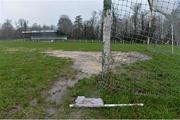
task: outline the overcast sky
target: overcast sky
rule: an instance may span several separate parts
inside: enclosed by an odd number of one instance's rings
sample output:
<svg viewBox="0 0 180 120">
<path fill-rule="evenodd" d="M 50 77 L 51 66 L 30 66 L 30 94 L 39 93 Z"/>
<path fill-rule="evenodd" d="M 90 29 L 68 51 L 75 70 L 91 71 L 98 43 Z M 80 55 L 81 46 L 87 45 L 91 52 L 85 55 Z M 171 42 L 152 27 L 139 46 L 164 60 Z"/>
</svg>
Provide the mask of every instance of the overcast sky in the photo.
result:
<svg viewBox="0 0 180 120">
<path fill-rule="evenodd" d="M 1 24 L 7 19 L 11 19 L 14 24 L 19 18 L 23 18 L 29 21 L 30 24 L 34 23 L 38 23 L 42 25 L 44 24 L 51 25 L 51 24 L 56 25 L 58 20 L 61 15 L 65 14 L 67 15 L 74 21 L 75 16 L 80 15 L 82 15 L 83 19 L 86 20 L 90 18 L 92 12 L 94 11 L 98 11 L 103 9 L 103 0 L 0 0 L 0 24 Z M 174 1 L 180 1 L 180 0 L 154 0 L 154 2 L 155 6 L 159 8 L 159 12 L 160 11 L 168 13 L 171 13 L 173 8 L 173 4 L 170 4 L 170 2 L 174 3 Z M 124 9 L 124 12 L 127 12 L 127 10 L 130 10 L 130 5 L 134 5 L 132 3 L 138 3 L 148 4 L 146 0 L 133 0 L 129 1 L 127 0 L 126 2 L 128 6 L 123 5 L 124 3 L 125 5 L 124 0 L 121 0 L 122 3 L 118 2 L 120 0 L 112 0 L 115 1 L 119 4 L 117 4 L 119 9 L 122 10 Z M 148 8 L 145 9 L 149 9 L 146 5 L 143 5 Z"/>
<path fill-rule="evenodd" d="M 94 10 L 99 11 L 97 10 L 102 10 L 103 2 L 103 0 L 0 0 L 0 23 L 4 22 L 6 18 L 7 19 L 11 19 L 13 23 L 19 19 L 19 18 L 23 18 L 28 20 L 31 23 L 29 24 L 35 23 L 51 25 L 51 24 L 56 25 L 58 20 L 61 15 L 65 14 L 69 16 L 73 21 L 76 15 L 82 15 L 85 20 L 89 19 L 91 15 L 91 14 Z"/>
</svg>

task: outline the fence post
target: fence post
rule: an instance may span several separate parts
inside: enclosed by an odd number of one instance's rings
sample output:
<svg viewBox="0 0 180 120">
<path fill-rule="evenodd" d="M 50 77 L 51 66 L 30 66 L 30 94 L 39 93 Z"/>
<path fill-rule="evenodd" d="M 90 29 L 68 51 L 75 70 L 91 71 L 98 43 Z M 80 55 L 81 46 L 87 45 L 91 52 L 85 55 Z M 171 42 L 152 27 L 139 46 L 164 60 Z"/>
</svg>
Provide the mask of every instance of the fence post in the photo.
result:
<svg viewBox="0 0 180 120">
<path fill-rule="evenodd" d="M 104 0 L 104 4 L 103 17 L 103 45 L 102 60 L 102 76 L 104 80 L 104 75 L 105 75 L 110 71 L 111 59 L 112 58 L 111 55 L 111 25 L 112 19 L 111 15 L 112 15 L 111 11 L 111 7 L 112 1 L 110 0 Z"/>
</svg>

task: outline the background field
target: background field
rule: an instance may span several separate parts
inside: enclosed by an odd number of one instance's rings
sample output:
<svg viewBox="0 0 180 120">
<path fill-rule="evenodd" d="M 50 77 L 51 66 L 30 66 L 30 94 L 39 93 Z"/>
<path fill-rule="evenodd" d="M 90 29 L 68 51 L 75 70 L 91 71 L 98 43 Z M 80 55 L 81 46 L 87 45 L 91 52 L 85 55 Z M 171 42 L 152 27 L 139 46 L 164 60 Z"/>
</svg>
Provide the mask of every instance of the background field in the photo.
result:
<svg viewBox="0 0 180 120">
<path fill-rule="evenodd" d="M 27 48 L 31 49 L 42 50 L 52 49 L 53 50 L 58 50 L 75 51 L 101 51 L 102 49 L 102 45 L 98 41 L 86 42 L 86 40 L 85 39 L 83 43 L 83 40 L 80 41 L 76 40 L 72 40 L 65 42 L 57 42 L 53 43 L 45 42 L 25 42 L 21 40 L 17 40 L 11 41 L 5 40 L 7 41 L 0 41 L 0 48 L 16 48 L 20 49 L 23 48 L 27 49 Z M 112 46 L 112 50 L 115 51 L 139 51 L 144 52 L 142 51 L 146 50 L 154 52 L 158 52 L 164 54 L 170 54 L 172 49 L 171 46 L 172 45 L 158 45 L 154 47 L 154 45 L 150 45 L 148 46 L 145 44 L 126 44 L 114 43 Z M 175 52 L 173 53 L 180 55 L 180 48 L 179 46 L 175 46 L 174 49 Z"/>
<path fill-rule="evenodd" d="M 85 80 L 79 82 L 74 88 L 70 88 L 63 104 L 56 107 L 59 114 L 56 116 L 51 116 L 51 118 L 125 118 L 180 118 L 180 93 L 179 95 L 180 87 L 180 50 L 177 46 L 175 49 L 175 54 L 171 54 L 171 47 L 169 46 L 150 46 L 138 44 L 113 44 L 111 48 L 115 51 L 134 51 L 141 52 L 153 58 L 150 61 L 138 62 L 134 64 L 122 65 L 116 68 L 116 72 L 112 74 L 111 81 L 117 84 L 112 84 L 114 89 L 104 90 L 98 89 L 96 83 L 100 76 L 93 76 Z M 101 51 L 102 49 L 100 43 L 72 43 L 68 42 L 64 43 L 38 43 L 18 41 L 0 41 L 0 99 L 0 118 L 46 118 L 46 113 L 45 108 L 50 105 L 55 105 L 45 101 L 42 95 L 42 92 L 49 89 L 52 84 L 59 78 L 73 78 L 77 72 L 71 68 L 73 63 L 70 59 L 58 58 L 48 56 L 41 52 L 48 50 L 57 50 L 80 51 Z M 102 97 L 106 103 L 137 103 L 135 102 L 145 103 L 144 108 L 125 108 L 103 109 L 71 109 L 67 106 L 74 101 L 75 97 L 80 95 L 84 95 L 90 97 Z M 32 106 L 31 102 L 35 97 L 38 101 L 36 106 Z M 146 94 L 141 95 L 133 94 L 137 92 L 131 90 L 136 90 Z M 125 89 L 118 89 L 120 88 L 127 88 Z"/>
</svg>

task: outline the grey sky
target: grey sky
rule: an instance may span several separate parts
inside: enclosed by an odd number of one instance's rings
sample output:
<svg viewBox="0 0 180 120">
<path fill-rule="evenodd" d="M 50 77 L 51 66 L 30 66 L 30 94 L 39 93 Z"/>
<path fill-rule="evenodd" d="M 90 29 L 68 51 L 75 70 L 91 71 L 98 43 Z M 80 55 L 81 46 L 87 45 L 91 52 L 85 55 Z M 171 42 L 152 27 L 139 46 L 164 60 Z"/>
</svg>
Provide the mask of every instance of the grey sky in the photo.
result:
<svg viewBox="0 0 180 120">
<path fill-rule="evenodd" d="M 56 25 L 60 15 L 64 14 L 68 15 L 73 21 L 76 15 L 82 15 L 85 20 L 90 18 L 91 14 L 94 10 L 99 11 L 97 10 L 102 10 L 103 2 L 103 0 L 0 0 L 0 23 L 4 22 L 5 19 L 9 19 L 13 20 L 13 22 L 17 21 L 19 18 L 23 18 L 29 20 L 30 24 L 37 22 L 36 23 L 51 25 L 52 24 Z"/>
</svg>

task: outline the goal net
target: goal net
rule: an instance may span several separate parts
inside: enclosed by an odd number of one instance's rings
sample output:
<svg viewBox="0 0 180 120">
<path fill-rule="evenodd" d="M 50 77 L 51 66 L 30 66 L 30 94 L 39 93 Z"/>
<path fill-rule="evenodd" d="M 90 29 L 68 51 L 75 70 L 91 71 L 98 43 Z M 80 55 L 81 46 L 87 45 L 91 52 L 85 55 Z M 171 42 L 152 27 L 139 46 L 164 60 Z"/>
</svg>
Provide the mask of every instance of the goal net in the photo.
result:
<svg viewBox="0 0 180 120">
<path fill-rule="evenodd" d="M 132 45 L 136 46 L 138 44 L 143 44 L 143 46 L 146 46 L 147 50 L 154 54 L 152 55 L 161 55 L 161 54 L 169 56 L 173 54 L 180 55 L 180 50 L 179 46 L 180 40 L 180 2 L 175 0 L 112 0 L 112 19 L 111 38 L 111 42 L 117 44 L 119 43 L 122 44 Z M 139 69 L 130 71 L 133 69 L 133 65 L 129 67 L 125 67 L 120 73 L 111 73 L 110 77 L 106 77 L 110 81 L 107 86 L 110 86 L 112 90 L 117 91 L 125 92 L 129 91 L 135 95 L 139 95 L 150 96 L 150 95 L 159 97 L 160 96 L 177 97 L 180 93 L 177 87 L 172 87 L 178 85 L 174 82 L 170 80 L 176 78 L 167 78 L 163 81 L 161 80 L 163 76 L 168 76 L 163 74 L 167 72 L 165 71 L 162 72 L 155 67 L 162 63 L 154 62 L 148 62 L 147 65 L 152 67 L 150 69 L 154 68 L 152 72 L 142 73 L 145 71 L 142 69 L 149 69 L 147 68 L 139 67 Z M 123 77 L 119 79 L 117 74 L 121 74 Z M 113 60 L 114 64 L 117 62 Z M 142 77 L 147 76 L 144 78 Z"/>
<path fill-rule="evenodd" d="M 178 47 L 180 40 L 180 26 L 179 28 L 180 22 L 180 5 L 178 0 L 113 0 L 112 9 L 112 15 L 113 19 L 112 24 L 112 41 L 115 43 L 127 43 L 136 44 L 138 43 L 147 44 L 148 49 L 157 52 L 165 53 L 169 53 L 180 54 L 179 51 L 179 47 Z"/>
</svg>

